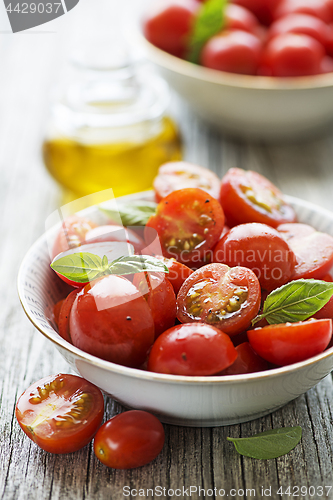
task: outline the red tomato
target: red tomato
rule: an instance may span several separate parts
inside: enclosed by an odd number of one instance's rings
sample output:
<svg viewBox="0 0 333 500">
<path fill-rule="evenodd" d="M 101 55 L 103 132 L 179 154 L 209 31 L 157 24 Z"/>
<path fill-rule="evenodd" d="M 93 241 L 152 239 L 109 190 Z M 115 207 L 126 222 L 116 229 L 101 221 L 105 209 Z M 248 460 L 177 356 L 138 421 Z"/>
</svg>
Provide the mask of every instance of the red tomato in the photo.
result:
<svg viewBox="0 0 333 500">
<path fill-rule="evenodd" d="M 315 313 L 313 317 L 316 319 L 326 319 L 333 318 L 333 297 L 331 297 L 329 301 L 316 313 Z"/>
<path fill-rule="evenodd" d="M 138 273 L 134 275 L 133 283 L 139 290 L 146 299 L 152 313 L 154 323 L 155 335 L 155 339 L 165 330 L 172 327 L 175 323 L 176 317 L 176 298 L 174 290 L 171 284 L 166 277 L 164 273 Z"/>
<path fill-rule="evenodd" d="M 258 21 L 254 14 L 249 10 L 241 6 L 236 4 L 228 3 L 225 8 L 225 20 L 224 29 L 229 30 L 241 30 L 256 34 L 258 29 L 259 25 Z"/>
<path fill-rule="evenodd" d="M 165 197 L 174 191 L 186 188 L 199 188 L 208 193 L 213 197 L 218 199 L 221 184 L 220 180 L 215 173 L 203 167 L 186 162 L 170 162 L 160 166 L 158 173 L 154 180 L 153 185 L 155 192 L 156 201 L 159 202 Z"/>
<path fill-rule="evenodd" d="M 325 56 L 322 61 L 321 66 L 321 73 L 324 74 L 333 72 L 333 58 L 328 56 Z"/>
<path fill-rule="evenodd" d="M 241 267 L 230 268 L 223 264 L 209 264 L 194 272 L 184 283 L 179 292 L 177 299 L 177 318 L 183 323 L 203 322 L 214 326 L 231 336 L 241 332 L 250 326 L 252 320 L 258 313 L 260 306 L 260 286 L 257 278 L 253 272 L 249 269 Z"/>
<path fill-rule="evenodd" d="M 236 347 L 237 357 L 234 363 L 217 375 L 233 375 L 240 374 L 253 373 L 268 370 L 268 365 L 267 361 L 262 358 L 256 353 L 248 342 L 244 342 Z"/>
<path fill-rule="evenodd" d="M 213 37 L 207 42 L 202 50 L 200 60 L 201 64 L 206 67 L 217 70 L 222 71 L 240 74 L 255 75 L 261 58 L 262 48 L 262 44 L 258 37 L 250 33 L 239 30 L 226 30 Z"/>
<path fill-rule="evenodd" d="M 84 351 L 103 359 L 126 366 L 139 367 L 143 362 L 154 339 L 154 324 L 152 314 L 146 301 L 136 287 L 128 280 L 123 277 L 114 275 L 108 275 L 86 285 L 78 294 L 73 304 L 70 315 L 70 336 L 73 344 Z"/>
<path fill-rule="evenodd" d="M 276 8 L 281 0 L 233 0 L 234 3 L 243 6 L 249 10 L 258 18 L 261 23 L 268 25 L 272 22 L 273 18 L 273 14 Z"/>
<path fill-rule="evenodd" d="M 144 20 L 143 31 L 146 38 L 155 46 L 169 53 L 178 57 L 184 57 L 186 53 L 186 42 L 200 5 L 196 0 L 165 0 L 155 3 L 151 8 L 148 14 Z"/>
<path fill-rule="evenodd" d="M 325 46 L 327 41 L 329 28 L 322 20 L 316 17 L 304 14 L 294 13 L 296 14 L 290 14 L 275 21 L 270 27 L 267 36 L 269 41 L 276 36 L 286 33 L 304 34 L 316 39 L 320 43 Z"/>
<path fill-rule="evenodd" d="M 53 319 L 57 327 L 58 327 L 59 323 L 59 316 L 62 305 L 65 299 L 62 299 L 55 304 L 53 308 Z"/>
<path fill-rule="evenodd" d="M 59 374 L 46 377 L 30 386 L 19 398 L 16 405 L 15 414 L 20 426 L 27 436 L 45 451 L 53 453 L 71 453 L 84 447 L 92 440 L 102 421 L 104 409 L 104 402 L 102 392 L 95 386 L 79 376 L 64 374 Z"/>
<path fill-rule="evenodd" d="M 327 0 L 282 0 L 277 7 L 274 13 L 275 19 L 285 16 L 292 13 L 299 13 L 311 15 L 320 19 L 326 23 L 332 22 L 332 15 L 330 11 Z"/>
<path fill-rule="evenodd" d="M 166 331 L 155 341 L 149 355 L 148 362 L 148 370 L 154 372 L 178 375 L 193 376 L 201 376 L 212 375 L 220 371 L 233 363 L 237 356 L 237 353 L 228 335 L 209 325 L 201 323 L 194 324 L 185 324 L 176 326 Z"/>
<path fill-rule="evenodd" d="M 193 188 L 189 188 L 172 192 L 158 204 L 156 214 L 149 219 L 146 227 L 155 229 L 159 237 L 164 257 L 174 258 L 187 265 L 204 260 L 206 252 L 210 250 L 218 240 L 222 231 L 224 223 L 224 216 L 223 211 L 219 202 L 201 189 Z"/>
<path fill-rule="evenodd" d="M 179 262 L 174 259 L 168 259 L 162 256 L 155 255 L 155 257 L 162 261 L 169 268 L 169 272 L 166 276 L 168 280 L 172 285 L 175 293 L 177 295 L 181 287 L 184 282 L 193 272 L 193 270 L 183 264 Z"/>
<path fill-rule="evenodd" d="M 309 278 L 320 279 L 324 277 L 330 270 L 333 265 L 333 237 L 325 233 L 318 232 L 310 226 L 305 224 L 282 224 L 277 229 L 282 237 L 286 240 L 296 256 L 297 262 L 293 275 L 293 279 Z"/>
<path fill-rule="evenodd" d="M 231 267 L 238 266 L 246 267 L 252 270 L 257 276 L 261 286 L 266 290 L 272 290 L 284 284 L 292 278 L 296 262 L 296 258 L 293 252 L 277 230 L 265 224 L 252 223 L 238 225 L 234 227 L 219 241 L 214 250 L 213 261 L 216 262 L 224 263 Z"/>
<path fill-rule="evenodd" d="M 257 222 L 267 224 L 275 227 L 284 222 L 296 222 L 296 215 L 292 207 L 284 201 L 282 193 L 267 179 L 256 172 L 243 170 L 236 168 L 232 168 L 227 172 L 222 181 L 220 196 L 220 201 L 229 225 L 235 225 L 248 222 Z"/>
<path fill-rule="evenodd" d="M 70 335 L 69 322 L 70 313 L 77 294 L 80 291 L 77 289 L 71 292 L 66 298 L 63 303 L 59 312 L 59 316 L 58 325 L 59 334 L 62 338 L 68 342 L 72 343 Z"/>
<path fill-rule="evenodd" d="M 247 333 L 249 341 L 252 347 L 261 357 L 274 364 L 282 366 L 302 361 L 318 354 L 325 350 L 331 339 L 332 333 L 332 321 L 329 319 L 316 320 L 312 319 L 303 322 L 272 325 L 248 331 Z"/>
<path fill-rule="evenodd" d="M 90 243 L 88 244 L 103 242 L 126 242 L 134 247 L 135 253 L 140 253 L 145 246 L 144 241 L 133 231 L 127 228 L 121 226 L 108 224 L 110 225 L 99 226 L 92 229 L 86 233 L 84 243 Z"/>
<path fill-rule="evenodd" d="M 131 410 L 117 415 L 106 422 L 98 431 L 95 437 L 94 444 L 94 451 L 97 458 L 106 466 L 117 469 L 130 469 L 143 466 L 156 458 L 163 448 L 165 437 L 163 426 L 157 418 L 148 412 L 137 410 Z"/>
<path fill-rule="evenodd" d="M 52 259 L 60 253 L 64 252 L 72 248 L 78 247 L 84 241 L 86 233 L 90 230 L 96 226 L 93 222 L 85 218 L 78 216 L 74 214 L 65 219 L 60 230 L 57 235 L 53 246 L 52 255 Z"/>
<path fill-rule="evenodd" d="M 326 49 L 328 54 L 332 57 L 333 57 L 333 24 L 330 24 L 328 28 L 328 32 L 326 44 Z"/>
</svg>

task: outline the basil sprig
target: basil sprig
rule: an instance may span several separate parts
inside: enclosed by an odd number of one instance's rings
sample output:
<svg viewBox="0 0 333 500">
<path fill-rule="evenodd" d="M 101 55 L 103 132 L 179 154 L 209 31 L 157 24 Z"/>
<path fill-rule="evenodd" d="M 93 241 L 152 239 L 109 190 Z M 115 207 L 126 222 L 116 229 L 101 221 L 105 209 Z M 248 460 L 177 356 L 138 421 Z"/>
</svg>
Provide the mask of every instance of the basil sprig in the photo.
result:
<svg viewBox="0 0 333 500">
<path fill-rule="evenodd" d="M 120 216 L 123 226 L 145 226 L 148 221 L 150 217 L 156 213 L 157 204 L 153 202 L 138 200 L 127 204 L 123 203 L 118 205 L 118 210 L 113 209 L 109 209 L 100 204 L 99 209 L 104 213 L 112 220 L 118 220 L 119 216 Z"/>
<path fill-rule="evenodd" d="M 270 430 L 257 434 L 247 438 L 233 438 L 227 437 L 227 440 L 233 442 L 238 453 L 245 456 L 257 459 L 272 459 L 277 458 L 286 454 L 293 450 L 300 441 L 302 436 L 302 430 L 300 426 L 293 427 L 288 427 Z"/>
<path fill-rule="evenodd" d="M 188 51 L 187 60 L 198 65 L 201 51 L 206 42 L 213 36 L 222 30 L 224 23 L 224 10 L 228 0 L 207 0 L 202 6 L 194 23 L 194 25 L 188 41 Z"/>
<path fill-rule="evenodd" d="M 159 272 L 168 273 L 169 270 L 162 261 L 151 256 L 145 255 L 140 255 L 122 256 L 109 263 L 107 258 L 104 254 L 103 258 L 87 252 L 81 252 L 61 257 L 52 262 L 51 267 L 54 271 L 72 281 L 79 283 L 86 283 L 104 275 L 114 274 L 119 275 L 125 275 L 143 272 Z"/>
<path fill-rule="evenodd" d="M 296 322 L 305 320 L 311 317 L 325 305 L 329 301 L 333 294 L 333 283 L 319 280 L 309 279 L 300 279 L 288 283 L 275 290 L 269 294 L 264 303 L 262 314 L 255 317 L 252 321 L 252 325 L 265 318 L 269 324 L 276 324 L 290 322 Z"/>
</svg>

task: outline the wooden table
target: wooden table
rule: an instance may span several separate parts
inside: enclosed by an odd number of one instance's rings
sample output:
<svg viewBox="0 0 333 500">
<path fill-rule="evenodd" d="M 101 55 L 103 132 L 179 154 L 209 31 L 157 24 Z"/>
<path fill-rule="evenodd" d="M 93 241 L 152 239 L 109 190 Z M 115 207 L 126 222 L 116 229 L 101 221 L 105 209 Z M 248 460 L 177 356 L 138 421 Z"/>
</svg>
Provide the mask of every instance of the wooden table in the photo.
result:
<svg viewBox="0 0 333 500">
<path fill-rule="evenodd" d="M 190 486 L 207 490 L 217 488 L 212 498 L 219 498 L 220 488 L 231 498 L 265 498 L 262 489 L 273 498 L 295 498 L 287 493 L 301 494 L 301 487 L 314 487 L 303 498 L 325 498 L 325 488 L 333 485 L 333 446 L 332 431 L 333 409 L 333 385 L 330 375 L 316 387 L 273 414 L 245 424 L 214 428 L 189 428 L 165 425 L 166 441 L 163 451 L 153 463 L 133 471 L 119 471 L 107 469 L 97 461 L 90 446 L 73 455 L 57 456 L 42 451 L 21 432 L 14 415 L 15 404 L 18 397 L 32 382 L 52 373 L 69 371 L 67 365 L 51 344 L 36 331 L 25 316 L 18 299 L 16 288 L 16 277 L 21 260 L 29 247 L 44 230 L 45 218 L 59 205 L 59 190 L 45 171 L 40 156 L 40 148 L 48 105 L 49 88 L 59 78 L 70 33 L 66 31 L 71 21 L 59 21 L 48 28 L 57 31 L 45 33 L 0 34 L 1 77 L 0 82 L 0 206 L 1 241 L 0 250 L 1 301 L 0 316 L 0 437 L 0 499 L 53 499 L 69 500 L 125 498 L 125 486 L 138 491 L 156 488 L 154 498 L 187 498 Z M 230 167 L 244 167 L 265 174 L 287 194 L 298 196 L 333 210 L 333 130 L 327 136 L 290 145 L 271 145 L 255 144 L 225 137 L 196 119 L 185 104 L 177 100 L 175 108 L 185 142 L 185 157 L 189 160 L 211 168 L 221 175 Z M 260 461 L 242 457 L 235 452 L 232 444 L 226 441 L 227 436 L 247 436 L 264 430 L 291 425 L 302 425 L 303 440 L 291 453 L 276 460 Z M 106 413 L 107 419 L 122 409 L 115 401 L 107 398 Z M 206 498 L 196 493 L 192 489 L 191 499 Z M 285 494 L 279 496 L 276 491 L 281 487 Z M 333 498 L 333 489 L 327 498 Z M 318 488 L 323 487 L 323 496 Z"/>
</svg>

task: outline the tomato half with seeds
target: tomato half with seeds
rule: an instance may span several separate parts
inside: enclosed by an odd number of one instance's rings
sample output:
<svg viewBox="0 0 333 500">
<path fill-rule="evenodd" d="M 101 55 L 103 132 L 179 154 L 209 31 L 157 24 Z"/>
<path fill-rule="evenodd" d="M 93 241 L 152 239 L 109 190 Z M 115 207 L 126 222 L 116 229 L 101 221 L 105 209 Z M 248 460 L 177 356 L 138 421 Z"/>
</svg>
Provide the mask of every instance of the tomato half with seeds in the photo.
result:
<svg viewBox="0 0 333 500">
<path fill-rule="evenodd" d="M 189 376 L 202 376 L 213 375 L 218 372 L 231 365 L 235 360 L 237 356 L 237 352 L 228 335 L 213 326 L 202 323 L 188 324 L 190 323 L 176 326 L 164 332 L 154 343 L 149 355 L 147 369 L 151 371 L 160 373 Z"/>
<path fill-rule="evenodd" d="M 278 226 L 277 230 L 286 241 L 296 256 L 297 262 L 294 271 L 292 279 L 312 279 L 321 279 L 329 272 L 333 265 L 333 237 L 325 233 L 319 232 L 312 227 L 305 224 L 296 223 L 294 224 L 285 224 Z"/>
<path fill-rule="evenodd" d="M 222 179 L 220 195 L 220 202 L 222 206 L 229 225 L 235 225 L 250 222 L 257 222 L 267 224 L 274 227 L 286 222 L 296 222 L 296 215 L 292 207 L 284 200 L 283 195 L 279 189 L 263 176 L 253 171 L 247 171 L 237 168 L 231 168 Z"/>
<path fill-rule="evenodd" d="M 203 261 L 207 252 L 215 245 L 221 234 L 224 223 L 224 214 L 220 204 L 217 200 L 204 191 L 198 188 L 188 188 L 173 192 L 162 200 L 157 207 L 156 215 L 154 215 L 148 220 L 147 228 L 152 228 L 156 230 L 159 237 L 163 255 L 168 258 L 174 258 L 191 267 L 192 263 Z"/>
<path fill-rule="evenodd" d="M 252 347 L 261 357 L 274 364 L 281 366 L 287 365 L 305 360 L 322 352 L 328 345 L 332 336 L 332 319 L 321 319 L 319 320 L 312 319 L 302 322 L 271 325 L 247 331 L 249 341 Z"/>
<path fill-rule="evenodd" d="M 249 269 L 242 267 L 231 268 L 226 265 L 217 263 L 207 265 L 194 272 L 184 283 L 179 292 L 177 299 L 177 318 L 183 323 L 203 322 L 211 325 L 221 330 L 231 336 L 241 332 L 250 326 L 251 321 L 259 312 L 261 294 L 259 282 L 255 274 Z"/>
<path fill-rule="evenodd" d="M 56 237 L 55 241 L 53 245 L 52 254 L 52 259 L 59 254 L 73 248 L 77 247 L 82 244 L 85 238 L 86 233 L 93 228 L 96 227 L 96 224 L 89 220 L 74 214 L 65 219 Z"/>
<path fill-rule="evenodd" d="M 45 451 L 58 454 L 74 452 L 84 447 L 91 441 L 98 429 L 103 419 L 104 405 L 103 395 L 98 388 L 81 377 L 67 374 L 58 374 L 43 378 L 29 387 L 19 398 L 16 405 L 15 414 L 20 426 L 27 436 Z"/>
</svg>

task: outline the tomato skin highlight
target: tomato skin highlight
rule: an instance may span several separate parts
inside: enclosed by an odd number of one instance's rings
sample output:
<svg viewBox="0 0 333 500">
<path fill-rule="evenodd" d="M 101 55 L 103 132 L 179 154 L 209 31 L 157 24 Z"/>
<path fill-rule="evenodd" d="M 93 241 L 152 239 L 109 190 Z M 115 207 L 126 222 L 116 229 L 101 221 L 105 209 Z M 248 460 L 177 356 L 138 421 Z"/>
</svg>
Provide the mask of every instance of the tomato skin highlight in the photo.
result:
<svg viewBox="0 0 333 500">
<path fill-rule="evenodd" d="M 74 452 L 84 447 L 92 440 L 102 421 L 104 409 L 104 400 L 101 391 L 95 386 L 81 377 L 65 374 L 59 374 L 46 377 L 30 386 L 18 399 L 15 410 L 16 417 L 21 428 L 29 438 L 33 440 L 37 445 L 47 452 L 59 454 Z"/>
<path fill-rule="evenodd" d="M 318 320 L 313 319 L 303 322 L 272 325 L 247 331 L 249 341 L 253 349 L 263 358 L 276 365 L 283 366 L 302 361 L 323 352 L 328 345 L 332 336 L 332 320 L 328 319 L 322 319 Z"/>
<path fill-rule="evenodd" d="M 213 375 L 230 365 L 236 360 L 237 353 L 228 335 L 209 325 L 202 323 L 190 324 L 185 324 L 176 326 L 164 332 L 154 343 L 149 355 L 147 369 L 151 371 L 160 373 L 189 376 L 202 376 Z"/>
<path fill-rule="evenodd" d="M 228 3 L 225 8 L 225 25 L 224 29 L 229 30 L 241 30 L 256 34 L 259 26 L 258 20 L 252 12 L 246 8 L 236 4 L 237 3 Z"/>
<path fill-rule="evenodd" d="M 106 422 L 98 431 L 95 437 L 94 444 L 94 451 L 97 458 L 106 466 L 117 469 L 130 469 L 140 467 L 147 464 L 156 458 L 163 448 L 165 438 L 164 429 L 159 420 L 154 416 L 147 412 L 139 410 L 131 410 L 117 415 Z"/>
</svg>

